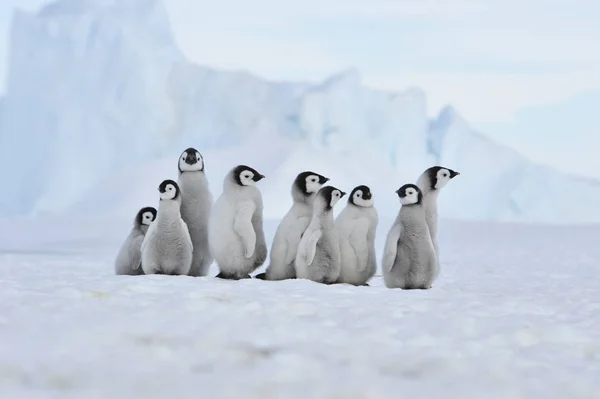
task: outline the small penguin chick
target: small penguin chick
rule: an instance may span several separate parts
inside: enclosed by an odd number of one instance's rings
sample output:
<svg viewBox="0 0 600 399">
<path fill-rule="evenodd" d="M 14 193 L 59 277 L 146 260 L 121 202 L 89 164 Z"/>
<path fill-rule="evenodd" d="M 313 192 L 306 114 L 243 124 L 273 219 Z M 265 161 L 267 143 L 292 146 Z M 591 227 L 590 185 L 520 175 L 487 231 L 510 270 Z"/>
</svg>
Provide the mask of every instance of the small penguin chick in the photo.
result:
<svg viewBox="0 0 600 399">
<path fill-rule="evenodd" d="M 423 194 L 417 185 L 413 184 L 406 184 L 395 191 L 398 196 L 401 204 L 408 206 L 417 204 L 421 204 L 423 199 Z"/>
<path fill-rule="evenodd" d="M 179 159 L 178 165 L 179 173 L 189 172 L 204 171 L 204 161 L 202 156 L 199 151 L 192 147 L 190 147 L 183 151 Z"/>
<path fill-rule="evenodd" d="M 348 203 L 356 206 L 365 208 L 374 206 L 374 203 L 371 191 L 369 187 L 365 185 L 360 185 L 355 187 L 351 193 L 348 199 Z"/>
<path fill-rule="evenodd" d="M 162 181 L 158 188 L 160 195 L 160 201 L 167 200 L 180 200 L 181 198 L 179 185 L 174 181 L 170 179 Z"/>
<path fill-rule="evenodd" d="M 120 249 L 117 255 L 115 263 L 115 271 L 117 275 L 143 275 L 144 273 L 141 267 L 141 246 L 145 235 L 150 225 L 155 219 L 158 211 L 153 207 L 148 206 L 142 208 L 138 211 L 134 220 L 133 227 Z"/>
<path fill-rule="evenodd" d="M 255 276 L 255 278 L 274 281 L 295 278 L 295 270 L 294 261 L 301 235 L 309 224 L 312 213 L 312 206 L 317 192 L 324 184 L 330 180 L 329 178 L 312 171 L 305 171 L 298 174 L 291 185 L 291 191 L 293 202 L 292 206 L 283 218 L 278 226 L 274 236 L 270 252 L 270 262 L 266 271 Z"/>
</svg>

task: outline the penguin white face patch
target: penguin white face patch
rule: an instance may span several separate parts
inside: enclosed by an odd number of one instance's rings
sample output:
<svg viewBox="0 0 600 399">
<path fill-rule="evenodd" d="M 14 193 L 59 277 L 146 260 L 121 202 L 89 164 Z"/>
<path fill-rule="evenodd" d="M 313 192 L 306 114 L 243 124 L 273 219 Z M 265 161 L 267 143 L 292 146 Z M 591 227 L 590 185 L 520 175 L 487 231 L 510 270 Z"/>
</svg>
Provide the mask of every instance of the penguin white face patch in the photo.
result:
<svg viewBox="0 0 600 399">
<path fill-rule="evenodd" d="M 403 197 L 400 197 L 400 201 L 402 205 L 410 205 L 418 203 L 419 199 L 419 194 L 418 192 L 415 188 L 411 187 L 407 187 L 405 191 Z"/>
<path fill-rule="evenodd" d="M 254 173 L 248 170 L 243 170 L 239 175 L 239 179 L 242 185 L 245 186 L 255 186 L 256 184 L 257 183 L 253 180 L 254 176 Z"/>
<path fill-rule="evenodd" d="M 145 225 L 149 225 L 153 222 L 154 218 L 154 217 L 153 213 L 148 211 L 149 212 L 145 212 L 142 214 L 141 223 Z"/>
<path fill-rule="evenodd" d="M 440 189 L 444 187 L 449 182 L 451 178 L 451 174 L 449 170 L 447 169 L 442 168 L 437 172 L 436 177 L 437 182 L 436 183 L 435 188 L 439 190 Z"/>
<path fill-rule="evenodd" d="M 175 186 L 171 184 L 167 184 L 165 187 L 165 192 L 161 192 L 160 195 L 160 199 L 163 200 L 170 200 L 174 199 L 177 193 Z"/>
<path fill-rule="evenodd" d="M 181 156 L 179 160 L 179 169 L 183 172 L 187 172 L 202 171 L 204 168 L 204 164 L 202 155 L 197 151 L 193 153 L 187 152 L 189 151 L 184 151 Z"/>
<path fill-rule="evenodd" d="M 320 183 L 320 180 L 318 176 L 314 175 L 308 175 L 305 180 L 306 192 L 310 194 L 317 192 L 324 185 Z"/>
<path fill-rule="evenodd" d="M 372 207 L 374 202 L 372 196 L 370 198 L 366 199 L 364 197 L 364 193 L 360 190 L 358 190 L 354 192 L 353 196 L 352 201 L 356 206 L 363 207 Z"/>
<path fill-rule="evenodd" d="M 331 196 L 330 206 L 333 208 L 336 203 L 342 198 L 342 194 L 341 191 L 336 189 L 332 191 Z"/>
</svg>

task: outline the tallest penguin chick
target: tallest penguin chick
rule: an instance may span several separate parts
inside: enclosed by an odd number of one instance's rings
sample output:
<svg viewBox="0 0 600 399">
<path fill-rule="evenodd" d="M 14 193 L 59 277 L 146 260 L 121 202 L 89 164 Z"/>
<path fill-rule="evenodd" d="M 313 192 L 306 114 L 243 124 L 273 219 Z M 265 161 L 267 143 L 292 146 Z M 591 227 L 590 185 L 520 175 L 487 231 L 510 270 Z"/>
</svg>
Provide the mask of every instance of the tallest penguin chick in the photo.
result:
<svg viewBox="0 0 600 399">
<path fill-rule="evenodd" d="M 213 203 L 213 199 L 204 170 L 204 161 L 202 155 L 194 148 L 187 148 L 181 155 L 178 162 L 179 175 L 178 180 L 178 184 L 181 190 L 182 199 L 181 206 L 181 217 L 186 222 L 193 245 L 193 258 L 191 267 L 189 273 L 190 276 L 206 276 L 213 259 L 210 253 L 208 243 L 208 224 L 211 208 Z"/>
<path fill-rule="evenodd" d="M 216 277 L 232 279 L 250 278 L 249 274 L 265 263 L 267 252 L 263 227 L 263 205 L 262 194 L 256 186 L 256 183 L 266 177 L 247 165 L 238 165 L 227 174 L 223 183 L 223 192 L 213 205 L 209 221 L 209 243 L 210 251 L 221 271 Z"/>
</svg>

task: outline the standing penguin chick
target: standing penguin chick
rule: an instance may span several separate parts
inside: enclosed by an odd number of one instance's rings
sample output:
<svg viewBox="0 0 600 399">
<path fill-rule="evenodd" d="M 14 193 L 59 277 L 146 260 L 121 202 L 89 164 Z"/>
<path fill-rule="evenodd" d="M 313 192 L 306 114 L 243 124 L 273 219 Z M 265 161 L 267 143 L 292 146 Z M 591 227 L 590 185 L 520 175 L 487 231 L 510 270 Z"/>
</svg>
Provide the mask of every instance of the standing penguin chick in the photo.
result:
<svg viewBox="0 0 600 399">
<path fill-rule="evenodd" d="M 249 274 L 263 264 L 267 256 L 267 250 L 263 228 L 263 203 L 261 191 L 256 187 L 256 183 L 266 177 L 247 165 L 238 165 L 227 174 L 224 180 L 222 193 L 213 206 L 209 221 L 209 248 L 220 270 L 217 278 L 233 279 L 250 278 Z"/>
<path fill-rule="evenodd" d="M 438 268 L 436 255 L 428 226 L 425 219 L 425 210 L 423 204 L 423 194 L 416 184 L 406 184 L 396 191 L 402 205 L 398 215 L 387 236 L 383 257 L 382 268 L 385 285 L 389 288 L 414 289 L 429 289 L 438 274 Z"/>
<path fill-rule="evenodd" d="M 439 166 L 435 166 L 429 168 L 422 173 L 418 179 L 416 184 L 420 189 L 423 195 L 423 206 L 425 210 L 425 216 L 432 240 L 436 253 L 439 258 L 439 249 L 437 241 L 437 223 L 438 219 L 437 206 L 437 201 L 440 190 L 446 186 L 449 181 L 461 173 Z"/>
<path fill-rule="evenodd" d="M 364 184 L 354 188 L 349 197 L 347 205 L 335 220 L 335 229 L 338 235 L 341 254 L 341 272 L 337 283 L 346 283 L 354 285 L 368 285 L 367 281 L 376 273 L 377 265 L 375 246 L 375 238 L 378 221 L 378 214 L 375 208 L 370 188 Z"/>
<path fill-rule="evenodd" d="M 181 190 L 182 201 L 181 204 L 181 216 L 187 225 L 193 245 L 193 256 L 192 265 L 189 272 L 189 276 L 206 276 L 213 259 L 210 253 L 208 243 L 208 223 L 213 200 L 208 184 L 204 169 L 204 163 L 202 155 L 194 148 L 188 148 L 181 155 L 178 162 L 179 175 L 178 184 Z"/>
<path fill-rule="evenodd" d="M 145 274 L 188 275 L 192 261 L 193 246 L 187 226 L 181 217 L 180 209 L 181 205 L 181 192 L 177 183 L 169 179 L 162 182 L 159 186 L 160 198 L 157 216 L 155 220 L 148 229 L 141 247 L 142 267 Z"/>
<path fill-rule="evenodd" d="M 338 237 L 334 228 L 333 207 L 346 193 L 332 186 L 325 186 L 319 190 L 313 204 L 312 218 L 299 243 L 295 260 L 295 265 L 297 278 L 309 279 L 313 281 L 328 284 L 336 283 L 340 275 L 341 263 L 341 257 Z"/>
<path fill-rule="evenodd" d="M 293 202 L 292 206 L 280 223 L 275 233 L 270 252 L 270 263 L 265 273 L 262 273 L 256 276 L 257 278 L 276 281 L 277 280 L 292 279 L 296 277 L 294 262 L 301 236 L 308 226 L 311 218 L 313 202 L 317 192 L 329 179 L 319 174 L 309 171 L 305 171 L 297 175 L 292 185 L 291 191 Z"/>
<path fill-rule="evenodd" d="M 115 271 L 117 275 L 144 275 L 141 265 L 141 246 L 148 228 L 155 219 L 158 211 L 153 207 L 144 207 L 138 211 L 134 220 L 133 227 L 121 247 L 117 255 L 115 263 Z"/>
</svg>

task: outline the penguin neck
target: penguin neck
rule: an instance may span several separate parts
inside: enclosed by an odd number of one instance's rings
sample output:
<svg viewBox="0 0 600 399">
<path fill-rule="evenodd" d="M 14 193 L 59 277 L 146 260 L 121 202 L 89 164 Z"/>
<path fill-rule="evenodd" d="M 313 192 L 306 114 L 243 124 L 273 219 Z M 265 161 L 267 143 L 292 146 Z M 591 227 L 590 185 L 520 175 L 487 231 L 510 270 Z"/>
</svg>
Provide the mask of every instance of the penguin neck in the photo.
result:
<svg viewBox="0 0 600 399">
<path fill-rule="evenodd" d="M 429 235 L 429 232 L 427 224 L 425 221 L 425 211 L 422 203 L 418 204 L 406 205 L 401 206 L 399 217 L 404 225 L 409 229 L 411 233 L 420 236 L 424 236 Z"/>
<path fill-rule="evenodd" d="M 160 200 L 159 202 L 157 215 L 156 220 L 170 218 L 174 216 L 180 216 L 180 212 L 181 202 L 180 200 Z"/>
<path fill-rule="evenodd" d="M 149 226 L 145 224 L 137 224 L 136 222 L 135 229 L 136 230 L 142 233 L 142 234 L 146 234 L 147 231 Z"/>
<path fill-rule="evenodd" d="M 303 204 L 307 205 L 312 206 L 316 193 L 312 193 L 307 195 L 302 192 L 296 185 L 297 184 L 293 184 L 291 192 L 293 201 L 294 203 Z"/>
<path fill-rule="evenodd" d="M 179 179 L 178 179 L 181 184 L 191 183 L 191 184 L 207 186 L 208 184 L 206 177 L 203 171 L 189 171 L 185 172 L 180 172 L 179 175 Z"/>
<path fill-rule="evenodd" d="M 312 222 L 317 224 L 322 227 L 329 228 L 333 228 L 334 223 L 333 212 L 333 208 L 326 208 L 320 204 L 314 204 L 318 206 L 313 206 Z"/>
</svg>

